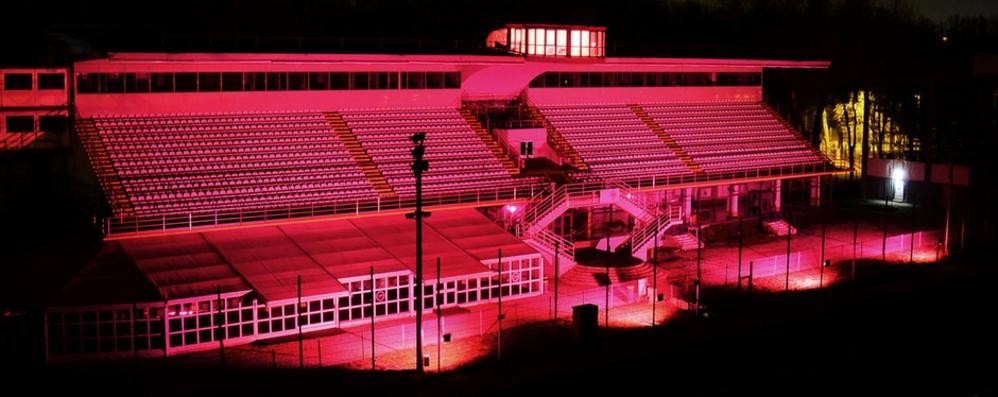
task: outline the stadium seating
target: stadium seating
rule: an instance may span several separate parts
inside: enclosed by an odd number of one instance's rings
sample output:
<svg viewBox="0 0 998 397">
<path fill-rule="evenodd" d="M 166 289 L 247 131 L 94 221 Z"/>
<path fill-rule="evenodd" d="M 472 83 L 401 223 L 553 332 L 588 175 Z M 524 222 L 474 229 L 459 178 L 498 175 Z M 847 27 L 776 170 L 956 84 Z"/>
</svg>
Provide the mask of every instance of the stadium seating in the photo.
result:
<svg viewBox="0 0 998 397">
<path fill-rule="evenodd" d="M 825 163 L 821 155 L 786 126 L 761 103 L 747 102 L 719 102 L 714 103 L 664 104 L 641 104 L 642 108 L 680 145 L 705 172 L 714 173 L 776 167 L 811 165 Z"/>
<path fill-rule="evenodd" d="M 269 114 L 175 115 L 153 115 L 137 117 L 97 117 L 94 121 L 103 144 L 136 214 L 140 215 L 178 213 L 193 211 L 263 208 L 282 206 L 322 204 L 342 200 L 375 198 L 376 194 L 349 154 L 330 129 L 322 114 L 317 112 Z"/>
<path fill-rule="evenodd" d="M 632 178 L 667 175 L 669 176 L 690 174 L 692 172 L 663 143 L 625 104 L 586 106 L 541 106 L 537 108 L 568 142 L 590 168 L 592 176 L 602 179 L 614 179 L 627 180 Z"/>
<path fill-rule="evenodd" d="M 428 109 L 348 111 L 341 112 L 343 118 L 397 194 L 402 197 L 412 197 L 415 193 L 414 177 L 410 168 L 412 160 L 410 136 L 417 132 L 426 132 L 426 159 L 430 161 L 429 171 L 424 174 L 424 194 L 436 194 L 520 186 L 538 182 L 537 178 L 513 178 L 475 132 L 457 109 L 438 108 Z"/>
</svg>

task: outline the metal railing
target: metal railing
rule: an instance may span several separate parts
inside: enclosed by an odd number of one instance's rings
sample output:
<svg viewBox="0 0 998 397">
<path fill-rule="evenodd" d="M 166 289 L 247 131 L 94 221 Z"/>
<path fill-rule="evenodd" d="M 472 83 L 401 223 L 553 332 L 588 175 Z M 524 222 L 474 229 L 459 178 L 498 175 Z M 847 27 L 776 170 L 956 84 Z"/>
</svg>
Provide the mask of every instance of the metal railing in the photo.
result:
<svg viewBox="0 0 998 397">
<path fill-rule="evenodd" d="M 760 167 L 751 169 L 715 172 L 707 172 L 700 174 L 667 175 L 644 177 L 626 179 L 623 181 L 633 189 L 645 189 L 664 190 L 676 185 L 686 185 L 719 181 L 729 181 L 734 182 L 742 180 L 770 178 L 774 179 L 799 177 L 842 172 L 847 171 L 826 163 L 811 163 L 772 167 Z"/>
<path fill-rule="evenodd" d="M 574 244 L 573 242 L 543 228 L 532 232 L 520 227 L 516 228 L 517 237 L 524 239 L 530 239 L 544 246 L 553 253 L 569 260 L 574 263 L 575 259 Z"/>
<path fill-rule="evenodd" d="M 415 197 L 398 197 L 387 200 L 378 198 L 347 200 L 325 204 L 291 205 L 260 208 L 221 210 L 191 211 L 106 218 L 103 225 L 103 235 L 110 237 L 166 232 L 180 230 L 192 230 L 223 225 L 236 225 L 285 221 L 294 219 L 321 216 L 350 215 L 398 211 L 413 208 L 415 204 Z M 527 200 L 534 196 L 537 191 L 543 189 L 543 185 L 531 184 L 529 185 L 476 190 L 467 192 L 434 194 L 424 195 L 423 202 L 425 206 L 432 207 L 467 204 L 475 205 L 492 202 Z"/>
</svg>

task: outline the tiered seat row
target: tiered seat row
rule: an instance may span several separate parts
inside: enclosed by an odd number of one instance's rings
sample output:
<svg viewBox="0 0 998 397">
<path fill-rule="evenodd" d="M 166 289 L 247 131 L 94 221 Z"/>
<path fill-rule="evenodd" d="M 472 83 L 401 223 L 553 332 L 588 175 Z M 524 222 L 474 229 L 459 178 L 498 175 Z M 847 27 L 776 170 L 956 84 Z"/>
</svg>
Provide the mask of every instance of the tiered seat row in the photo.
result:
<svg viewBox="0 0 998 397">
<path fill-rule="evenodd" d="M 456 109 L 421 109 L 417 110 L 400 110 L 343 111 L 342 116 L 363 147 L 397 194 L 403 197 L 412 197 L 415 193 L 415 181 L 410 166 L 412 161 L 410 135 L 419 132 L 426 132 L 426 148 L 425 157 L 430 163 L 429 171 L 424 174 L 424 193 L 429 194 L 500 188 L 531 184 L 537 182 L 537 178 L 513 178 Z"/>
<path fill-rule="evenodd" d="M 669 176 L 690 174 L 691 170 L 673 153 L 669 149 L 657 135 L 625 105 L 602 105 L 598 106 L 543 106 L 539 108 L 543 115 L 564 137 L 579 154 L 590 169 L 593 176 L 606 179 L 628 179 L 652 176 Z"/>
<path fill-rule="evenodd" d="M 734 102 L 730 103 L 660 104 L 642 104 L 642 108 L 707 172 L 725 172 L 777 167 L 821 164 L 825 161 L 808 143 L 801 140 L 761 103 Z"/>
<path fill-rule="evenodd" d="M 329 127 L 321 112 L 300 112 L 275 114 L 173 115 L 153 115 L 141 117 L 114 117 L 96 118 L 95 123 L 136 214 L 144 215 L 213 210 L 231 210 L 291 206 L 319 205 L 354 199 L 375 199 L 377 195 L 348 152 Z"/>
</svg>

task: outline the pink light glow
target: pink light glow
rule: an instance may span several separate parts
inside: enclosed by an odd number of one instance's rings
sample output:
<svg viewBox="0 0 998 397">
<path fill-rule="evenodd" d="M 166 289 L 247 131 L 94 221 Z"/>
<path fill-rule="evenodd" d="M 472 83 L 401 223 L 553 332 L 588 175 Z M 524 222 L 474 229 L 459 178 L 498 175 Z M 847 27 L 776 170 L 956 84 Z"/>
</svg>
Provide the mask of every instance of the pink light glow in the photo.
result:
<svg viewBox="0 0 998 397">
<path fill-rule="evenodd" d="M 515 214 L 519 209 L 519 207 L 515 205 L 511 204 L 505 207 L 508 213 L 509 212 L 511 214 Z"/>
</svg>

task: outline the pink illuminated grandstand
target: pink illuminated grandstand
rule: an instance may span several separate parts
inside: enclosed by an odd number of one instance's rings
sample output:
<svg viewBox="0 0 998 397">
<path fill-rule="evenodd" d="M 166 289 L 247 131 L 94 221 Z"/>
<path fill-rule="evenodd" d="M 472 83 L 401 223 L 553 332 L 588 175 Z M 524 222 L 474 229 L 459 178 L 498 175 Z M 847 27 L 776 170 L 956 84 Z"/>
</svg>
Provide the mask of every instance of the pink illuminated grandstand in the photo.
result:
<svg viewBox="0 0 998 397">
<path fill-rule="evenodd" d="M 78 62 L 71 69 L 75 129 L 109 207 L 100 224 L 106 238 L 104 250 L 65 291 L 46 316 L 49 359 L 95 355 L 162 356 L 269 338 L 297 332 L 341 327 L 370 319 L 409 317 L 414 313 L 414 224 L 403 217 L 416 203 L 409 136 L 425 131 L 429 170 L 423 177 L 424 202 L 434 214 L 426 220 L 425 260 L 441 259 L 441 284 L 427 283 L 426 308 L 463 306 L 546 293 L 544 275 L 552 275 L 555 256 L 563 274 L 576 265 L 576 251 L 607 242 L 643 261 L 654 243 L 685 232 L 689 222 L 719 222 L 744 213 L 761 217 L 779 213 L 781 184 L 791 179 L 808 182 L 815 199 L 820 197 L 820 178 L 838 171 L 763 102 L 762 72 L 774 68 L 828 68 L 827 62 L 605 57 L 605 28 L 512 24 L 488 36 L 496 55 L 232 54 L 111 54 L 107 58 Z M 624 230 L 602 232 L 609 217 L 624 221 Z M 109 275 L 130 288 L 106 292 Z M 693 201 L 715 204 L 694 214 Z M 296 279 L 302 277 L 301 306 L 297 305 Z M 430 265 L 424 278 L 438 277 Z"/>
</svg>

